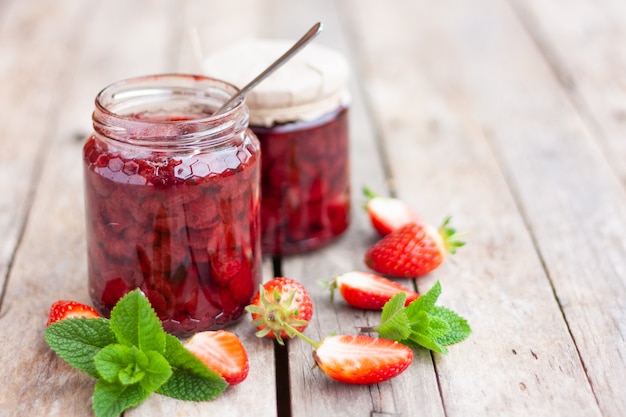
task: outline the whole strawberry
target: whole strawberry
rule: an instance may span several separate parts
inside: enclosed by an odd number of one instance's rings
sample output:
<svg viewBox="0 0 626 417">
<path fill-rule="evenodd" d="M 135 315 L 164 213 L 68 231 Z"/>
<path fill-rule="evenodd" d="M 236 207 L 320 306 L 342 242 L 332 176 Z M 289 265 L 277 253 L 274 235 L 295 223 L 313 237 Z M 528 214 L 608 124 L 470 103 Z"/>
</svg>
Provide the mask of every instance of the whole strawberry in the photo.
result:
<svg viewBox="0 0 626 417">
<path fill-rule="evenodd" d="M 381 276 L 365 272 L 353 271 L 336 276 L 330 284 L 330 288 L 334 296 L 334 290 L 337 289 L 347 303 L 354 307 L 367 310 L 381 310 L 385 304 L 398 292 L 406 292 L 406 300 L 405 305 L 407 305 L 419 297 L 419 294 L 393 281 Z"/>
<path fill-rule="evenodd" d="M 273 337 L 282 345 L 285 338 L 293 338 L 296 332 L 303 332 L 313 314 L 313 304 L 309 293 L 303 285 L 293 279 L 285 277 L 277 277 L 260 286 L 259 290 L 246 310 L 252 314 L 252 323 L 259 330 L 256 334 L 260 337 Z"/>
<path fill-rule="evenodd" d="M 447 253 L 455 254 L 457 248 L 463 246 L 464 242 L 455 240 L 458 236 L 455 229 L 449 226 L 449 216 L 438 230 L 428 224 L 414 223 L 407 224 L 392 232 L 368 249 L 364 258 L 365 264 L 376 272 L 386 275 L 404 278 L 418 277 L 428 273 L 437 268 L 443 261 Z"/>
<path fill-rule="evenodd" d="M 398 375 L 408 368 L 413 359 L 413 352 L 409 347 L 394 341 L 362 335 L 338 335 L 326 337 L 321 343 L 315 345 L 313 356 L 318 367 L 331 378 L 344 383 L 369 385 L 385 381 Z"/>
<path fill-rule="evenodd" d="M 363 190 L 364 194 L 368 199 L 365 208 L 368 214 L 373 227 L 381 236 L 385 236 L 395 230 L 408 223 L 419 223 L 420 219 L 416 212 L 407 204 L 403 201 L 397 198 L 379 196 L 366 187 Z"/>
</svg>

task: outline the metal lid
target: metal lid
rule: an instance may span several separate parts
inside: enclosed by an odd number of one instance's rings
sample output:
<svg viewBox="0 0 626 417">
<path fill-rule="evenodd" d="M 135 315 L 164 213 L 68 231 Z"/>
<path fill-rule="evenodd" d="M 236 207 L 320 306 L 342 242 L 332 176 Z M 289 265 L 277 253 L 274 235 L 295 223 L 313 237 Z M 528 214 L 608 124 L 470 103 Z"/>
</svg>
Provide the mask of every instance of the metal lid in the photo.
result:
<svg viewBox="0 0 626 417">
<path fill-rule="evenodd" d="M 343 105 L 347 105 L 349 100 L 348 85 L 349 69 L 346 59 L 335 50 L 311 43 L 246 95 L 246 102 L 250 111 L 250 125 L 270 126 L 274 124 L 315 119 Z M 203 70 L 205 74 L 231 83 L 242 88 L 293 45 L 293 41 L 269 39 L 250 39 L 216 51 L 208 55 L 203 62 Z"/>
</svg>

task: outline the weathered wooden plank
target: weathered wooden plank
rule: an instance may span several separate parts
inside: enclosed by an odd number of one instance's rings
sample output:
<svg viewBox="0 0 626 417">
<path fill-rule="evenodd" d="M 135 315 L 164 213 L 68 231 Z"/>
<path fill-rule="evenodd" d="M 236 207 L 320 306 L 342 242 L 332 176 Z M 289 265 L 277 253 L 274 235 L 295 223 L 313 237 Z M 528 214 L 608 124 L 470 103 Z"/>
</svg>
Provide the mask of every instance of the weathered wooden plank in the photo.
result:
<svg viewBox="0 0 626 417">
<path fill-rule="evenodd" d="M 576 108 L 585 120 L 588 127 L 598 141 L 618 176 L 626 185 L 626 168 L 623 163 L 626 153 L 626 141 L 623 134 L 626 124 L 626 88 L 623 75 L 626 71 L 626 53 L 622 45 L 626 40 L 626 3 L 622 1 L 607 0 L 601 1 L 582 0 L 545 2 L 533 0 L 512 0 L 511 2 L 539 47 L 566 89 Z"/>
<path fill-rule="evenodd" d="M 540 55 L 513 14 L 501 1 L 416 2 L 382 12 L 376 2 L 355 2 L 352 7 L 358 45 L 364 48 L 362 66 L 371 94 L 379 99 L 371 105 L 381 122 L 394 180 L 400 196 L 414 200 L 425 219 L 435 222 L 450 212 L 459 229 L 469 231 L 468 246 L 427 278 L 419 281 L 420 290 L 439 278 L 445 291 L 441 302 L 467 316 L 475 332 L 466 342 L 452 348 L 448 356 L 435 355 L 437 372 L 447 415 L 601 415 L 597 404 L 551 286 L 556 278 L 549 263 L 545 272 L 542 262 L 546 262 L 544 247 L 562 248 L 567 238 L 556 232 L 537 234 L 536 225 L 569 225 L 568 229 L 579 226 L 573 219 L 556 218 L 573 210 L 553 198 L 562 193 L 578 201 L 576 183 L 558 184 L 566 176 L 579 179 L 581 172 L 561 171 L 555 160 L 563 159 L 589 166 L 596 172 L 606 168 L 589 146 L 587 132 Z M 570 262 L 582 266 L 575 258 L 581 252 L 573 251 L 549 257 L 554 266 Z M 544 167 L 537 164 L 544 143 L 551 143 L 551 152 L 543 157 Z M 619 202 L 621 198 L 606 189 L 608 201 Z M 567 274 L 570 289 L 578 278 Z M 567 146 L 570 152 L 559 154 L 559 148 Z M 611 180 L 609 171 L 598 176 Z M 603 330 L 617 330 L 608 324 Z M 377 26 L 365 24 L 376 19 Z M 534 235 L 528 234 L 527 221 Z"/>
<path fill-rule="evenodd" d="M 53 5 L 40 2 L 11 2 L 3 5 L 0 32 L 0 73 L 4 81 L 0 101 L 1 115 L 0 133 L 0 234 L 2 241 L 0 252 L 0 279 L 2 283 L 10 272 L 11 281 L 4 296 L 0 318 L 0 332 L 3 338 L 0 353 L 5 360 L 0 378 L 0 416 L 37 414 L 56 415 L 84 415 L 88 396 L 82 387 L 90 384 L 89 378 L 75 375 L 74 371 L 56 359 L 44 343 L 42 335 L 49 305 L 46 295 L 74 272 L 72 259 L 76 254 L 76 242 L 70 234 L 74 224 L 70 214 L 77 210 L 68 202 L 72 196 L 47 194 L 57 205 L 46 215 L 45 210 L 29 229 L 31 238 L 24 238 L 20 247 L 30 247 L 28 254 L 17 255 L 12 271 L 7 270 L 7 261 L 13 256 L 29 211 L 32 197 L 38 184 L 47 151 L 52 150 L 56 141 L 53 134 L 58 106 L 58 99 L 70 78 L 66 63 L 71 62 L 76 31 L 81 29 L 87 9 L 84 4 L 69 2 Z M 59 190 L 65 182 L 57 176 L 57 185 L 44 191 Z M 74 27 L 67 25 L 68 19 L 78 22 Z M 60 158 L 51 162 L 58 165 L 65 161 Z M 56 242 L 50 239 L 56 232 Z"/>
<path fill-rule="evenodd" d="M 626 382 L 625 311 L 626 282 L 623 277 L 625 252 L 623 240 L 625 223 L 623 188 L 626 178 L 623 161 L 626 154 L 624 127 L 626 108 L 626 90 L 623 73 L 626 68 L 626 60 L 622 46 L 626 38 L 626 3 L 610 0 L 598 2 L 582 1 L 546 3 L 530 1 L 512 3 L 556 72 L 565 82 L 569 96 L 591 135 L 583 138 L 568 138 L 568 146 L 558 147 L 559 158 L 553 157 L 553 171 L 567 172 L 553 186 L 559 190 L 555 197 L 557 210 L 564 212 L 560 219 L 552 218 L 553 222 L 537 222 L 537 235 L 543 237 L 558 230 L 569 235 L 567 240 L 544 246 L 544 238 L 539 243 L 554 281 L 558 296 L 603 413 L 608 416 L 620 416 L 626 414 L 626 400 L 621 391 Z M 548 141 L 543 147 L 545 153 L 556 154 L 559 142 Z M 605 160 L 609 161 L 612 169 L 622 181 L 621 191 L 604 164 Z M 537 204 L 533 212 L 547 209 L 545 205 Z M 524 183 L 520 188 L 530 194 L 529 184 Z M 571 150 L 571 142 L 579 145 Z"/>
<path fill-rule="evenodd" d="M 52 98 L 62 90 L 68 77 L 65 65 L 72 51 L 70 43 L 74 28 L 58 26 L 67 19 L 78 19 L 85 8 L 74 3 L 56 7 L 50 4 L 7 2 L 1 8 L 0 35 L 0 76 L 4 81 L 0 98 L 0 106 L 3 110 L 0 117 L 0 202 L 0 288 L 4 288 L 4 284 L 29 211 L 33 193 L 41 172 L 41 156 L 47 146 L 46 139 L 51 120 L 49 114 L 54 112 L 56 104 Z M 54 48 L 48 48 L 47 44 L 59 44 Z"/>
</svg>

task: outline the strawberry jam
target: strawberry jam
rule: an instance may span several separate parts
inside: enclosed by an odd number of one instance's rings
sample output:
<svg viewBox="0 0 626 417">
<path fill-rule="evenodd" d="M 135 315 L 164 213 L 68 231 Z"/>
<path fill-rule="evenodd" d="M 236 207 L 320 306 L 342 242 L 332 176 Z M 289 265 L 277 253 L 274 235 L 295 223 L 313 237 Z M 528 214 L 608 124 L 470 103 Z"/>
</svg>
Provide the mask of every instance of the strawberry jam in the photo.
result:
<svg viewBox="0 0 626 417">
<path fill-rule="evenodd" d="M 270 128 L 251 126 L 260 141 L 263 151 L 261 180 L 262 184 L 262 245 L 264 253 L 287 254 L 308 251 L 325 245 L 343 233 L 349 225 L 350 206 L 348 146 L 348 108 L 342 107 L 313 122 L 300 122 L 277 125 Z"/>
<path fill-rule="evenodd" d="M 89 285 L 90 295 L 101 314 L 108 315 L 119 298 L 133 289 L 140 288 L 149 299 L 168 332 L 181 335 L 223 327 L 237 320 L 251 300 L 261 280 L 260 219 L 260 157 L 258 140 L 247 127 L 248 113 L 243 101 L 221 116 L 210 116 L 236 89 L 228 84 L 207 78 L 181 75 L 164 75 L 130 80 L 109 86 L 98 95 L 93 118 L 95 131 L 84 146 L 84 163 Z"/>
</svg>

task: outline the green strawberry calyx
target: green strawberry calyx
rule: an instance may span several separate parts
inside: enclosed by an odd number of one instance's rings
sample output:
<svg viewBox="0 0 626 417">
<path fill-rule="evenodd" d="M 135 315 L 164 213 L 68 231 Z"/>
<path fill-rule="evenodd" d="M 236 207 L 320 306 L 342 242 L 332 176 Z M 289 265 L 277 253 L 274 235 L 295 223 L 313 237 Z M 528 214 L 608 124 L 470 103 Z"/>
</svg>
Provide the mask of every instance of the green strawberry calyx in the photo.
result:
<svg viewBox="0 0 626 417">
<path fill-rule="evenodd" d="M 465 245 L 465 241 L 457 240 L 466 234 L 456 232 L 458 231 L 450 225 L 451 216 L 447 216 L 437 231 L 442 240 L 442 244 L 446 252 L 451 254 L 455 254 L 457 249 Z"/>
<path fill-rule="evenodd" d="M 297 291 L 291 291 L 287 297 L 282 297 L 278 289 L 274 288 L 273 295 L 273 301 L 269 301 L 264 285 L 259 285 L 259 297 L 262 307 L 254 304 L 246 306 L 246 310 L 250 313 L 259 315 L 260 316 L 251 322 L 251 325 L 264 327 L 256 333 L 256 337 L 263 337 L 272 332 L 279 344 L 283 345 L 284 343 L 281 333 L 285 332 L 289 338 L 294 338 L 298 332 L 293 328 L 309 324 L 306 320 L 297 319 L 300 310 L 291 308 L 292 303 L 296 295 Z"/>
</svg>

